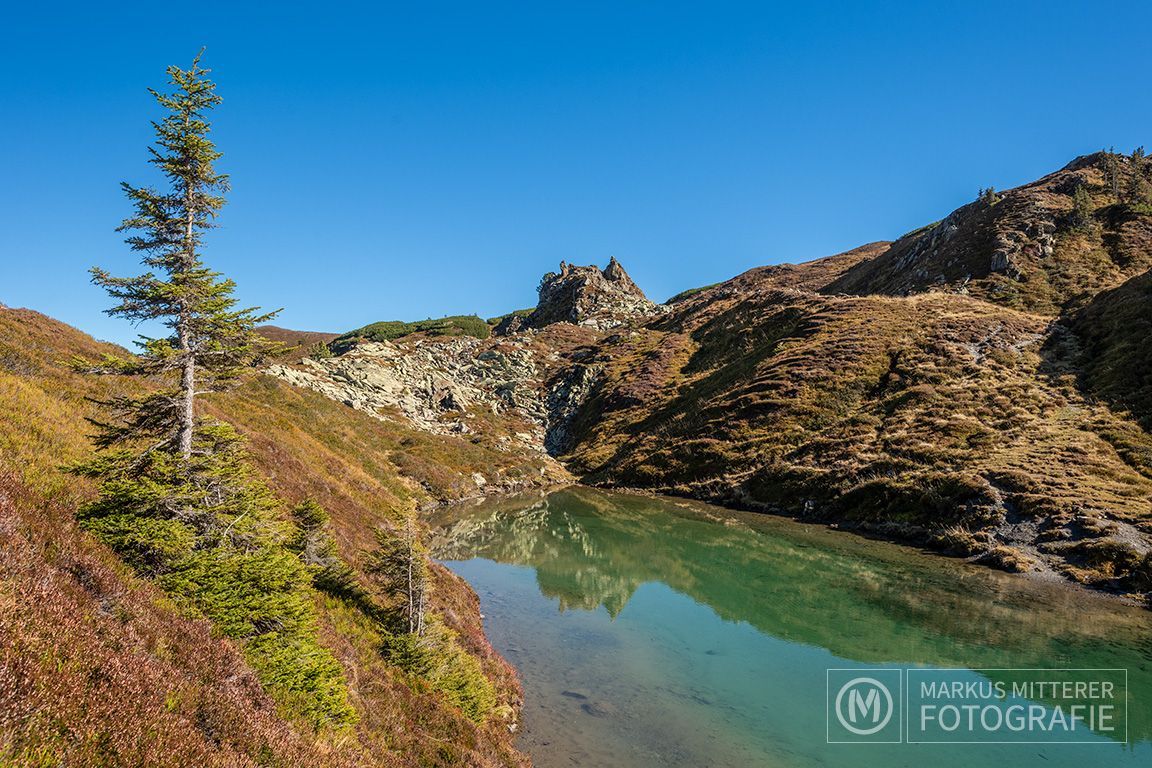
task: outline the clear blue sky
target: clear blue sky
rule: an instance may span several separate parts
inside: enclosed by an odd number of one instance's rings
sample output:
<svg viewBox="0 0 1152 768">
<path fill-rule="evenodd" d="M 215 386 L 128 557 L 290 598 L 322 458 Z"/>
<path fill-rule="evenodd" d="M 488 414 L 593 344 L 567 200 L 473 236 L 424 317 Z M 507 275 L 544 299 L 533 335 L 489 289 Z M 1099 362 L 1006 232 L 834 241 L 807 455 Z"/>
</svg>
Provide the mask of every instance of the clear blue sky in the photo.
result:
<svg viewBox="0 0 1152 768">
<path fill-rule="evenodd" d="M 7 3 L 0 59 L 0 302 L 41 310 L 105 338 L 126 342 L 134 331 L 100 312 L 110 301 L 87 281 L 86 268 L 97 264 L 123 275 L 140 270 L 114 228 L 128 210 L 117 182 L 151 182 L 145 152 L 156 111 L 144 87 L 161 85 L 166 64 L 186 64 L 202 44 L 226 102 L 216 111 L 215 136 L 235 189 L 205 253 L 208 263 L 237 279 L 245 303 L 284 308 L 280 325 L 339 332 L 374 320 L 475 312 L 486 317 L 533 304 L 538 276 L 561 261 L 604 263 L 615 254 L 653 299 L 727 278 L 753 266 L 813 258 L 905 232 L 941 217 L 989 184 L 1001 188 L 1027 182 L 1105 144 L 1126 150 L 1152 140 L 1151 47 L 1152 9 L 1147 2 L 692 2 L 265 3 Z"/>
</svg>

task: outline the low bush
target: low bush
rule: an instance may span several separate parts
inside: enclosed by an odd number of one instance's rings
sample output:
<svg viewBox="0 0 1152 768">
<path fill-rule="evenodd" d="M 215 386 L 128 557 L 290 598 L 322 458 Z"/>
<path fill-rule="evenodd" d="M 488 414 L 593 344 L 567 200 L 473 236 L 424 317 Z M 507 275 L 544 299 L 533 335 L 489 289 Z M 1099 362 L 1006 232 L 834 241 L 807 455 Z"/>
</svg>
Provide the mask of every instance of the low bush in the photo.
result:
<svg viewBox="0 0 1152 768">
<path fill-rule="evenodd" d="M 331 349 L 337 352 L 343 351 L 355 342 L 361 340 L 382 342 L 395 340 L 416 333 L 421 333 L 431 336 L 470 336 L 480 339 L 487 339 L 491 334 L 491 326 L 479 316 L 469 316 L 450 316 L 442 318 L 411 322 L 399 321 L 380 321 L 341 335 L 330 344 Z"/>
<path fill-rule="evenodd" d="M 479 661 L 461 647 L 455 634 L 438 620 L 432 617 L 423 635 L 404 633 L 385 633 L 381 651 L 388 661 L 425 682 L 475 722 L 482 722 L 497 706 L 497 697 L 494 687 L 484 673 Z"/>
</svg>

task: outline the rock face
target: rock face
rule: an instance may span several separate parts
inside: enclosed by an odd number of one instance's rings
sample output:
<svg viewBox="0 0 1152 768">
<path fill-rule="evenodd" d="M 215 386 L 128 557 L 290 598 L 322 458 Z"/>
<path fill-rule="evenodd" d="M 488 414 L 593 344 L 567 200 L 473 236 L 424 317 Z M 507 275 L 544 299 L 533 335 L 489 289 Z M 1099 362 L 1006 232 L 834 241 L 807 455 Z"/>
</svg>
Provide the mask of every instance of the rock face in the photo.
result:
<svg viewBox="0 0 1152 768">
<path fill-rule="evenodd" d="M 568 453 L 574 446 L 574 439 L 571 433 L 571 425 L 595 391 L 601 377 L 601 366 L 577 363 L 562 370 L 550 383 L 546 399 L 548 419 L 546 424 L 545 447 L 550 454 L 559 456 Z"/>
<path fill-rule="evenodd" d="M 395 410 L 420 429 L 439 434 L 469 434 L 476 430 L 470 423 L 481 412 L 521 422 L 528 427 L 519 440 L 529 446 L 541 446 L 544 438 L 545 406 L 538 387 L 539 373 L 534 354 L 521 339 L 507 339 L 494 344 L 470 337 L 419 338 L 404 342 L 362 342 L 343 355 L 321 360 L 303 359 L 298 366 L 272 365 L 267 372 L 293 384 L 313 389 L 356 409 L 381 417 Z"/>
<path fill-rule="evenodd" d="M 594 387 L 597 368 L 573 364 L 566 352 L 602 338 L 600 331 L 643 320 L 666 309 L 649 301 L 614 257 L 606 267 L 562 265 L 559 273 L 547 273 L 540 282 L 538 307 L 529 315 L 510 314 L 499 323 L 492 338 L 482 340 L 471 336 L 433 337 L 418 333 L 384 342 L 357 340 L 337 349 L 333 357 L 270 365 L 267 372 L 294 385 L 304 387 L 382 419 L 404 419 L 423 431 L 497 441 L 508 449 L 558 455 L 571 447 L 567 428 Z"/>
<path fill-rule="evenodd" d="M 596 266 L 576 266 L 561 262 L 559 273 L 549 272 L 542 278 L 539 288 L 539 300 L 535 311 L 523 321 L 526 327 L 540 328 L 553 323 L 564 322 L 604 329 L 620 326 L 635 318 L 653 314 L 659 311 L 658 306 L 649 300 L 629 276 L 614 256 L 603 271 Z M 514 332 L 516 328 L 500 329 Z"/>
<path fill-rule="evenodd" d="M 510 450 L 526 450 L 541 454 L 559 455 L 571 447 L 567 429 L 586 398 L 591 395 L 597 375 L 595 366 L 574 365 L 565 352 L 603 337 L 600 331 L 645 319 L 665 309 L 648 300 L 614 257 L 605 269 L 561 264 L 561 272 L 546 274 L 541 281 L 539 305 L 529 316 L 511 314 L 498 325 L 492 338 L 407 336 L 390 342 L 357 341 L 330 358 L 299 360 L 298 364 L 273 364 L 266 371 L 292 384 L 312 389 L 347 405 L 386 420 L 400 418 L 427 432 L 496 440 Z"/>
</svg>

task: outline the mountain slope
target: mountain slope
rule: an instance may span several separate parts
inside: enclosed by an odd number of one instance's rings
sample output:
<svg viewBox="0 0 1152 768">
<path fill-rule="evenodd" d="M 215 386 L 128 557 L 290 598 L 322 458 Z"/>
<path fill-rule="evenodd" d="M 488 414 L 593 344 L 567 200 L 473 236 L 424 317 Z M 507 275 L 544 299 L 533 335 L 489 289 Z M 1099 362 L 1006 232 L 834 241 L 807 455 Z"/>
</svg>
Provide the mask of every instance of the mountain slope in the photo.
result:
<svg viewBox="0 0 1152 768">
<path fill-rule="evenodd" d="M 741 506 L 842 521 L 1031 569 L 1046 562 L 1076 579 L 1100 583 L 1133 577 L 1149 549 L 1147 533 L 1152 533 L 1152 437 L 1122 416 L 1088 401 L 1071 382 L 1048 372 L 1054 366 L 1046 320 L 963 296 L 831 297 L 773 288 L 745 275 L 738 291 L 721 286 L 692 299 L 670 318 L 582 363 L 596 367 L 600 383 L 575 423 L 573 445 L 566 458 L 589 482 L 647 488 Z"/>
<path fill-rule="evenodd" d="M 1131 158 L 1101 153 L 1077 159 L 1064 168 L 1037 181 L 1002 193 L 997 201 L 980 200 L 961 207 L 942 220 L 904 236 L 873 259 L 860 263 L 822 289 L 827 293 L 904 295 L 931 290 L 966 293 L 1009 307 L 1051 315 L 1081 306 L 1098 293 L 1152 268 L 1152 218 L 1118 202 L 1112 186 L 1126 187 L 1133 172 Z M 1091 215 L 1089 225 L 1075 226 L 1071 216 L 1076 189 L 1082 186 L 1090 201 Z M 1111 163 L 1115 163 L 1115 179 L 1111 178 Z"/>
<path fill-rule="evenodd" d="M 305 359 L 287 359 L 269 368 L 274 377 L 360 411 L 390 438 L 391 462 L 422 481 L 425 492 L 442 499 L 513 490 L 575 475 L 590 483 L 644 488 L 737 506 L 802 516 L 913 541 L 1013 570 L 1054 572 L 1100 588 L 1137 594 L 1152 591 L 1152 444 L 1145 335 L 1152 250 L 1152 208 L 1140 199 L 1152 170 L 1145 159 L 1102 153 L 1081 158 L 1039 181 L 965 205 L 941 221 L 891 242 L 878 242 L 813 262 L 757 268 L 719 284 L 679 295 L 664 306 L 648 303 L 617 261 L 605 269 L 565 265 L 542 281 L 538 306 L 527 316 L 505 317 L 491 338 L 447 337 L 422 332 L 350 343 Z M 262 402 L 283 404 L 297 425 L 311 407 L 260 391 L 237 408 L 256 444 L 271 434 L 280 414 Z M 291 435 L 286 431 L 265 442 L 269 458 Z M 426 462 L 451 442 L 450 460 Z"/>
<path fill-rule="evenodd" d="M 0 763 L 13 766 L 56 764 L 81 765 L 129 764 L 178 767 L 190 764 L 226 767 L 267 765 L 269 758 L 296 766 L 354 766 L 347 750 L 334 749 L 311 739 L 277 716 L 275 706 L 234 646 L 214 635 L 206 623 L 179 616 L 160 591 L 135 580 L 106 551 L 76 530 L 69 507 L 34 493 L 8 470 L 0 474 L 0 534 L 4 555 L 0 563 L 0 715 Z"/>
<path fill-rule="evenodd" d="M 594 267 L 570 267 L 549 275 L 533 316 L 554 321 L 529 332 L 509 321 L 501 338 L 472 343 L 466 352 L 421 341 L 357 351 L 280 375 L 381 413 L 415 395 L 430 410 L 417 421 L 436 431 L 438 419 L 485 419 L 490 431 L 521 432 L 516 418 L 536 423 L 529 436 L 588 483 L 643 488 L 749 508 L 810 517 L 922 543 L 1012 570 L 1053 571 L 1096 587 L 1146 593 L 1152 586 L 1152 445 L 1146 336 L 1152 261 L 1152 212 L 1131 193 L 1150 172 L 1145 159 L 1101 153 L 1084 157 L 1034 183 L 978 200 L 907 236 L 803 264 L 763 267 L 603 325 L 572 307 L 595 306 Z M 519 372 L 515 377 L 460 376 L 474 361 L 497 360 L 514 348 Z M 439 378 L 447 383 L 422 394 L 417 382 Z M 465 398 L 439 396 L 457 386 L 469 386 Z M 410 383 L 397 383 L 389 370 L 407 370 Z"/>
<path fill-rule="evenodd" d="M 90 401 L 132 386 L 131 382 L 77 375 L 65 363 L 76 355 L 89 360 L 114 349 L 36 312 L 0 308 L 0 532 L 6 557 L 0 565 L 0 639 L 5 651 L 0 670 L 0 712 L 15 719 L 0 721 L 0 763 L 188 765 L 412 766 L 438 765 L 519 766 L 526 760 L 513 749 L 508 726 L 521 697 L 513 673 L 483 639 L 476 598 L 465 584 L 442 568 L 434 570 L 433 608 L 493 685 L 498 707 L 477 723 L 427 683 L 390 664 L 380 653 L 380 632 L 356 604 L 317 592 L 321 642 L 335 653 L 343 667 L 360 721 L 353 729 L 321 734 L 282 716 L 232 643 L 219 637 L 205 621 L 181 615 L 159 590 L 135 576 L 72 521 L 77 506 L 92 493 L 85 483 L 60 472 L 61 465 L 82 458 L 90 449 L 84 417 L 93 413 Z M 376 529 L 408 507 L 459 495 L 475 487 L 454 480 L 466 470 L 516 458 L 486 451 L 458 438 L 434 436 L 386 424 L 330 400 L 262 376 L 207 406 L 249 434 L 254 463 L 286 503 L 314 497 L 329 509 L 342 558 L 357 566 Z"/>
<path fill-rule="evenodd" d="M 556 377 L 553 387 L 574 376 L 593 383 L 566 429 L 560 452 L 571 469 L 591 483 L 646 488 L 744 507 L 817 518 L 917 541 L 1014 570 L 1055 570 L 1078 581 L 1121 591 L 1147 592 L 1152 586 L 1152 457 L 1147 338 L 1152 272 L 1152 215 L 1140 206 L 1118 202 L 1114 190 L 1135 172 L 1119 155 L 1086 156 L 1033 184 L 965 206 L 938 223 L 888 244 L 879 243 L 812 263 L 758 269 L 679 299 L 668 315 L 607 339 Z"/>
<path fill-rule="evenodd" d="M 1120 286 L 1095 297 L 1093 301 L 1071 318 L 1069 324 L 1083 345 L 1080 373 L 1082 384 L 1086 391 L 1130 412 L 1148 430 L 1152 430 L 1152 314 L 1152 271 L 1129 280 Z"/>
</svg>

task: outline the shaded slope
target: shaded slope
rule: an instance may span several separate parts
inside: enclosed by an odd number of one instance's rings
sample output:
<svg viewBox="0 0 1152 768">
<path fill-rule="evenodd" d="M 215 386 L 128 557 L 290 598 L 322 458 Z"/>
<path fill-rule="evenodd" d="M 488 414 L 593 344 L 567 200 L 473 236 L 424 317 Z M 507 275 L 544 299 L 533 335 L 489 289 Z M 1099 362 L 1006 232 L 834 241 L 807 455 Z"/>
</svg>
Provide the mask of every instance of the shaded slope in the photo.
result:
<svg viewBox="0 0 1152 768">
<path fill-rule="evenodd" d="M 1147 430 L 1152 430 L 1152 271 L 1131 279 L 1116 289 L 1102 293 L 1070 319 L 1069 325 L 1081 340 L 1083 348 L 1080 379 L 1085 390 L 1131 412 Z M 1152 467 L 1152 454 L 1145 459 Z"/>
</svg>

